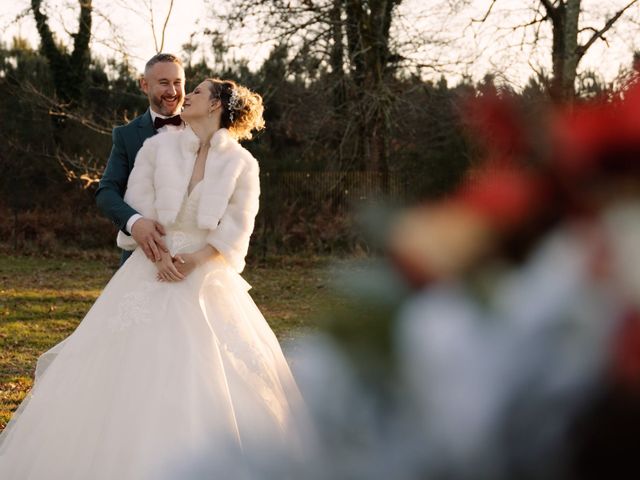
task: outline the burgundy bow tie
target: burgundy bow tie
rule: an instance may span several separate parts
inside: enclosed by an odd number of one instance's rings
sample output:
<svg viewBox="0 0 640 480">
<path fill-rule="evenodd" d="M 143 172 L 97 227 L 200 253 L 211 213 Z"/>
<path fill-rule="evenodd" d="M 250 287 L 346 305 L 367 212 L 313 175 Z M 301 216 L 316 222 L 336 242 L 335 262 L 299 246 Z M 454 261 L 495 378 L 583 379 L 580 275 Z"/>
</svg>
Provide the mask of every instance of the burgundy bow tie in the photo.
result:
<svg viewBox="0 0 640 480">
<path fill-rule="evenodd" d="M 180 115 L 176 115 L 171 117 L 166 118 L 156 117 L 154 121 L 154 128 L 157 130 L 166 125 L 172 125 L 179 126 L 183 123 Z"/>
</svg>

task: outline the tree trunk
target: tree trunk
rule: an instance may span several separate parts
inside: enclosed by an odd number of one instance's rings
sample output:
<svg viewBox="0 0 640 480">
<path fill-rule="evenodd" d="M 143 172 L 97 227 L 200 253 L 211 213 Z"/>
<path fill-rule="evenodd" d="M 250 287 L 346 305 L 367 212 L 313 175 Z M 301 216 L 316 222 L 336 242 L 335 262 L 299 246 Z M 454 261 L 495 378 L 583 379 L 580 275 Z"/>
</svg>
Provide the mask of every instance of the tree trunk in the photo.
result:
<svg viewBox="0 0 640 480">
<path fill-rule="evenodd" d="M 575 83 L 580 55 L 578 47 L 578 30 L 581 0 L 567 0 L 561 2 L 550 15 L 553 28 L 553 45 L 552 50 L 553 76 L 551 86 L 551 94 L 553 99 L 559 102 L 572 102 L 575 95 Z"/>
<path fill-rule="evenodd" d="M 331 68 L 331 73 L 329 77 L 333 109 L 334 124 L 339 125 L 343 123 L 342 121 L 348 114 L 346 101 L 347 97 L 346 88 L 345 59 L 343 14 L 344 10 L 344 0 L 333 0 L 331 9 L 329 13 L 329 17 L 331 32 L 331 48 L 329 56 L 329 61 Z M 336 170 L 343 169 L 344 154 L 343 149 L 343 135 L 340 128 L 336 128 L 330 137 L 331 147 L 335 154 Z"/>
<path fill-rule="evenodd" d="M 92 0 L 78 0 L 80 11 L 78 19 L 78 32 L 72 35 L 74 39 L 73 50 L 71 55 L 57 45 L 48 23 L 48 18 L 41 10 L 42 0 L 31 0 L 31 6 L 41 42 L 40 48 L 43 55 L 47 58 L 58 97 L 64 102 L 79 101 L 83 98 L 90 59 L 89 43 L 91 34 L 92 16 Z"/>
<path fill-rule="evenodd" d="M 343 31 L 342 17 L 344 0 L 333 0 L 333 6 L 330 13 L 330 17 L 332 34 L 332 46 L 330 56 L 330 61 L 332 72 L 331 76 L 333 84 L 332 86 L 333 94 L 334 109 L 337 115 L 342 115 L 345 105 L 345 89 L 344 54 Z"/>
<path fill-rule="evenodd" d="M 388 178 L 388 139 L 390 135 L 390 112 L 393 101 L 389 89 L 389 81 L 393 75 L 390 63 L 389 37 L 394 8 L 400 4 L 400 0 L 345 0 L 347 21 L 346 27 L 351 76 L 356 92 L 360 138 L 359 143 L 363 155 L 364 169 L 379 172 L 382 178 Z M 386 182 L 382 182 L 381 188 L 384 192 Z"/>
</svg>

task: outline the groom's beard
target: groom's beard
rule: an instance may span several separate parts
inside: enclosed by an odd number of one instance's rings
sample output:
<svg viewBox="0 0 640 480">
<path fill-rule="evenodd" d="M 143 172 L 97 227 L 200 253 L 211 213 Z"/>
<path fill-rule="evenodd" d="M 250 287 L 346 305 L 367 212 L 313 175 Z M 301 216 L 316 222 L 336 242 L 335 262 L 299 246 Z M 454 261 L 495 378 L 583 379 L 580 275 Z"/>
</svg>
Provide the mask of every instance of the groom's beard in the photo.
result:
<svg viewBox="0 0 640 480">
<path fill-rule="evenodd" d="M 157 112 L 164 116 L 172 116 L 179 113 L 183 104 L 184 98 L 180 93 L 174 97 L 164 96 L 152 97 L 152 105 Z"/>
</svg>

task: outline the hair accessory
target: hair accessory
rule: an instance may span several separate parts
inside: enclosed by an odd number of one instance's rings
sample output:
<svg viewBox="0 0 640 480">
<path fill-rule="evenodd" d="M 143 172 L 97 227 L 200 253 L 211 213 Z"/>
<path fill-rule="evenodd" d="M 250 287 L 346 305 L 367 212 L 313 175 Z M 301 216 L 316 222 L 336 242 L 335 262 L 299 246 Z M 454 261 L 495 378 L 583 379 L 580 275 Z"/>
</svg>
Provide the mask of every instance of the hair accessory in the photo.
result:
<svg viewBox="0 0 640 480">
<path fill-rule="evenodd" d="M 232 89 L 228 105 L 230 121 L 233 122 L 234 118 L 234 114 L 236 110 L 238 110 L 239 105 L 239 101 L 240 99 L 238 95 L 237 89 L 233 88 Z"/>
</svg>

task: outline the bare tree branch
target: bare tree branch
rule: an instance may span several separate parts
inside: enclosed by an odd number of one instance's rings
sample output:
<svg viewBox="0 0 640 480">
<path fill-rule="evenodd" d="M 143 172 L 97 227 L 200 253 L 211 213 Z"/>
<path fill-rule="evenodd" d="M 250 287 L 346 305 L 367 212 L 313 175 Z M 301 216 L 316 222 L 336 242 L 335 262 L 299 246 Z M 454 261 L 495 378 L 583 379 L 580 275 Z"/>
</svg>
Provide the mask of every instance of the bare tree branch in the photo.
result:
<svg viewBox="0 0 640 480">
<path fill-rule="evenodd" d="M 154 17 L 153 8 L 153 0 L 147 0 L 149 1 L 148 5 L 150 20 L 150 24 L 156 52 L 157 53 L 161 52 L 158 48 L 158 44 L 155 29 Z"/>
<path fill-rule="evenodd" d="M 558 7 L 554 6 L 550 0 L 540 0 L 541 3 L 544 7 L 549 17 L 555 19 L 558 13 Z"/>
<path fill-rule="evenodd" d="M 153 5 L 153 0 L 148 0 L 148 7 L 150 27 L 151 27 L 156 53 L 160 53 L 164 48 L 166 29 L 171 16 L 172 11 L 174 3 L 174 0 L 170 0 L 169 4 L 169 8 L 166 16 L 164 20 L 162 29 L 161 30 L 161 37 L 160 44 L 158 44 L 158 41 L 155 28 L 155 23 Z"/>
<path fill-rule="evenodd" d="M 472 22 L 476 22 L 481 23 L 485 22 L 491 13 L 493 8 L 498 0 L 492 0 L 491 3 L 488 8 L 484 15 L 481 19 L 472 19 Z"/>
<path fill-rule="evenodd" d="M 545 22 L 546 21 L 550 18 L 548 15 L 545 15 L 539 18 L 537 16 L 532 19 L 531 21 L 513 26 L 510 30 L 514 31 L 527 28 L 535 25 L 539 25 Z"/>
<path fill-rule="evenodd" d="M 25 83 L 22 87 L 26 93 L 36 99 L 38 106 L 46 110 L 49 115 L 73 120 L 93 131 L 107 136 L 111 136 L 111 126 L 99 124 L 74 110 L 69 109 L 69 103 L 62 103 L 48 96 L 43 93 L 31 83 Z"/>
<path fill-rule="evenodd" d="M 579 46 L 577 50 L 578 58 L 581 58 L 591 46 L 596 41 L 600 38 L 603 38 L 604 33 L 606 33 L 625 12 L 632 6 L 637 3 L 638 0 L 633 0 L 624 7 L 614 14 L 605 24 L 601 29 L 596 31 L 584 45 Z"/>
<path fill-rule="evenodd" d="M 160 50 L 158 51 L 163 51 L 164 47 L 165 35 L 166 30 L 172 11 L 173 6 L 174 4 L 174 0 L 170 0 L 170 3 L 167 15 L 166 16 L 165 21 L 163 25 L 162 32 Z"/>
<path fill-rule="evenodd" d="M 58 149 L 55 155 L 49 157 L 55 159 L 65 174 L 68 181 L 79 181 L 82 185 L 82 189 L 88 189 L 93 185 L 99 183 L 101 177 L 104 169 L 100 166 L 102 159 L 91 156 L 87 157 L 81 156 L 76 156 L 72 157 L 62 150 Z"/>
</svg>

